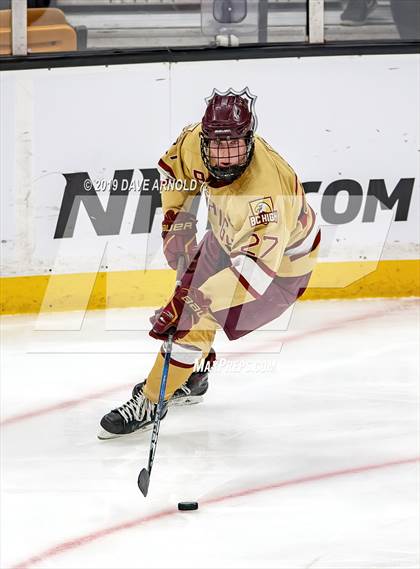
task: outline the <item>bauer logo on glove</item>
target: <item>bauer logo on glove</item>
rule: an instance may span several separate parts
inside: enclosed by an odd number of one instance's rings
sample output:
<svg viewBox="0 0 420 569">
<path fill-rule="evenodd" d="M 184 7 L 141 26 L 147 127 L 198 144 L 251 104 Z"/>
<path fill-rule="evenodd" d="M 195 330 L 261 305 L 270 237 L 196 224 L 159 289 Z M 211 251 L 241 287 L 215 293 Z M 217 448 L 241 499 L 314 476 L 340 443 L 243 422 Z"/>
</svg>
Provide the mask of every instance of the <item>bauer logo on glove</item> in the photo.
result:
<svg viewBox="0 0 420 569">
<path fill-rule="evenodd" d="M 149 333 L 153 338 L 165 340 L 168 338 L 169 330 L 175 328 L 174 340 L 179 339 L 186 335 L 199 320 L 199 319 L 210 311 L 209 307 L 210 302 L 199 289 L 180 287 L 175 292 L 169 303 L 158 312 L 152 319 L 153 328 Z"/>
<path fill-rule="evenodd" d="M 205 314 L 204 313 L 202 309 L 189 295 L 182 297 L 182 300 L 185 301 L 185 304 L 188 305 L 188 308 L 194 311 L 198 317 L 200 317 Z"/>
</svg>

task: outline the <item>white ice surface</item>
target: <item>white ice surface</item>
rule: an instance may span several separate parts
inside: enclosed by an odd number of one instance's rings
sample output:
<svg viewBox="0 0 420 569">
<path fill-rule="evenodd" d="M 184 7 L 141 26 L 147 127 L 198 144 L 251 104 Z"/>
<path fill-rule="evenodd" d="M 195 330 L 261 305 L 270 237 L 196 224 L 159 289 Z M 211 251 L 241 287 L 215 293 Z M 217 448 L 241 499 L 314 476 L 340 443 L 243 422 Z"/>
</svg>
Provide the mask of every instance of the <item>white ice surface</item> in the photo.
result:
<svg viewBox="0 0 420 569">
<path fill-rule="evenodd" d="M 87 313 L 79 330 L 72 329 L 78 314 L 52 314 L 36 320 L 33 316 L 7 316 L 2 319 L 1 393 L 2 421 L 16 420 L 3 424 L 1 446 L 1 568 L 10 568 L 61 544 L 61 550 L 20 567 L 59 568 L 160 568 L 417 569 L 419 525 L 418 462 L 294 483 L 296 479 L 418 457 L 419 305 L 415 299 L 302 302 L 279 322 L 231 344 L 220 332 L 215 345 L 219 357 L 236 363 L 237 368 L 220 367 L 212 373 L 209 390 L 202 405 L 172 409 L 162 425 L 148 499 L 140 494 L 136 482 L 139 470 L 146 465 L 150 433 L 104 442 L 96 439 L 100 416 L 129 397 L 130 386 L 146 375 L 158 346 L 146 333 L 149 310 L 139 309 Z M 73 547 L 66 542 L 138 520 L 137 524 Z M 177 513 L 176 506 L 180 500 L 196 500 L 201 504 L 198 512 Z M 140 524 L 144 517 L 168 510 L 167 515 Z M 289 481 L 282 487 L 254 492 L 257 488 Z M 71 401 L 68 407 L 48 411 L 48 407 Z M 18 416 L 43 409 L 46 413 L 25 418 Z M 232 498 L 230 494 L 244 490 L 245 496 Z M 221 502 L 204 503 L 220 496 Z M 271 371 L 260 371 L 268 364 Z"/>
</svg>

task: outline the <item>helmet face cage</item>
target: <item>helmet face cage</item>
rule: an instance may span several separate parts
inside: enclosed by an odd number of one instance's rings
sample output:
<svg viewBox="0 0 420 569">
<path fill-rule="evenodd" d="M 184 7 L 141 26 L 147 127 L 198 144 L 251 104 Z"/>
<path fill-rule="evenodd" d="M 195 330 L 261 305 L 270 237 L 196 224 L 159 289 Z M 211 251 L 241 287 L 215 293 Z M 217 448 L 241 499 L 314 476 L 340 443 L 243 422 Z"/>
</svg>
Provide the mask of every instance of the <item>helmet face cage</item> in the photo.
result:
<svg viewBox="0 0 420 569">
<path fill-rule="evenodd" d="M 254 143 L 253 132 L 251 131 L 244 136 L 239 138 L 228 137 L 224 138 L 211 138 L 202 133 L 200 135 L 200 143 L 202 159 L 206 167 L 210 173 L 216 180 L 231 183 L 243 173 L 251 161 L 254 149 Z"/>
</svg>

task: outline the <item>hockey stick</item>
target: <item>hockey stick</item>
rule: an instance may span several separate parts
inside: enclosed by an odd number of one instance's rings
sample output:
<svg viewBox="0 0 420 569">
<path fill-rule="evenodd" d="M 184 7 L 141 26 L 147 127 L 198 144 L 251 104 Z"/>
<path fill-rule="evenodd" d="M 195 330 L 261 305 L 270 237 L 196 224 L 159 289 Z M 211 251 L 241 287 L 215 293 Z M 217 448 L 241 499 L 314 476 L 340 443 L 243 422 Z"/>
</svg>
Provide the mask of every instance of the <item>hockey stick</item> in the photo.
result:
<svg viewBox="0 0 420 569">
<path fill-rule="evenodd" d="M 170 360 L 172 348 L 173 337 L 173 333 L 170 333 L 166 345 L 165 359 L 162 374 L 158 404 L 154 420 L 153 430 L 151 440 L 149 454 L 148 467 L 142 469 L 138 477 L 138 486 L 140 490 L 145 497 L 147 496 L 151 473 L 157 444 L 164 398 L 165 393 Z"/>
<path fill-rule="evenodd" d="M 159 396 L 154 422 L 149 452 L 148 467 L 141 470 L 138 477 L 138 486 L 140 490 L 145 497 L 147 496 L 150 480 L 151 473 L 157 445 L 162 411 L 163 407 L 170 361 L 171 356 L 174 332 L 170 332 L 166 343 L 166 347 Z M 179 286 L 181 282 L 181 276 L 184 266 L 184 260 L 182 256 L 178 261 L 177 270 L 177 277 L 176 286 Z"/>
</svg>

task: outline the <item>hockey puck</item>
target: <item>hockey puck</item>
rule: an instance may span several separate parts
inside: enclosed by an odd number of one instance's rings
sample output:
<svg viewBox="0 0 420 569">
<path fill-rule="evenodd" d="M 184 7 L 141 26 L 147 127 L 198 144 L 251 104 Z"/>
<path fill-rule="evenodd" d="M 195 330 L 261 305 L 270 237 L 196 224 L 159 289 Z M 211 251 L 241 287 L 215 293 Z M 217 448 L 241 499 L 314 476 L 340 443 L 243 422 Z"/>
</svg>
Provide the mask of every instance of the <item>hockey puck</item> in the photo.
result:
<svg viewBox="0 0 420 569">
<path fill-rule="evenodd" d="M 179 503 L 178 504 L 178 510 L 183 511 L 197 510 L 198 508 L 198 502 L 181 502 Z"/>
</svg>

